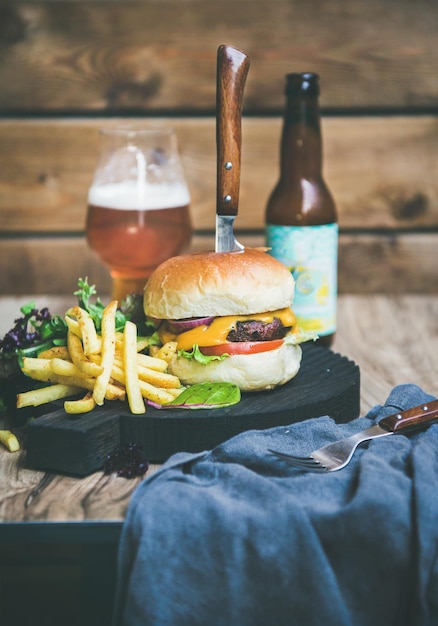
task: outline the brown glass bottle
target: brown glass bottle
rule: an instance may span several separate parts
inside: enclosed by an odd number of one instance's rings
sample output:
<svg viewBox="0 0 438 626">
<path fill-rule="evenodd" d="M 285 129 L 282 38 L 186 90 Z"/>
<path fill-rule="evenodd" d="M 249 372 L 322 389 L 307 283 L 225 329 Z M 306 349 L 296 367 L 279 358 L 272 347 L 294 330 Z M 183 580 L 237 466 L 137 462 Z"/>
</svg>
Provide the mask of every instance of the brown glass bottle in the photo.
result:
<svg viewBox="0 0 438 626">
<path fill-rule="evenodd" d="M 313 73 L 294 74 L 286 75 L 286 105 L 281 142 L 280 167 L 280 177 L 269 198 L 266 210 L 266 244 L 271 250 L 271 254 L 289 267 L 295 279 L 295 292 L 293 306 L 300 327 L 304 330 L 315 330 L 318 334 L 320 344 L 331 346 L 336 329 L 337 267 L 338 232 L 336 206 L 322 175 L 322 143 L 319 102 L 319 76 Z"/>
</svg>

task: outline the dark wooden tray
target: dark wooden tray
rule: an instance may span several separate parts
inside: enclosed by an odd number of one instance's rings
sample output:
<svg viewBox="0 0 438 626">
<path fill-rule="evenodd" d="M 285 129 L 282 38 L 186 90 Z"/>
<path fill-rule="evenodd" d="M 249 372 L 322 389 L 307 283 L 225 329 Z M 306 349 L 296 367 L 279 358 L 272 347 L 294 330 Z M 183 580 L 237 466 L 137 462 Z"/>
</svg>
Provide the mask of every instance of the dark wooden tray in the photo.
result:
<svg viewBox="0 0 438 626">
<path fill-rule="evenodd" d="M 286 385 L 272 391 L 242 394 L 242 399 L 239 404 L 222 409 L 207 410 L 157 409 L 148 407 L 145 415 L 137 416 L 130 413 L 125 403 L 108 403 L 92 412 L 76 418 L 67 415 L 62 407 L 34 420 L 27 426 L 26 447 L 26 463 L 29 467 L 83 476 L 102 468 L 106 456 L 121 443 L 136 441 L 142 444 L 148 461 L 160 463 L 178 451 L 196 452 L 210 449 L 238 433 L 252 429 L 265 429 L 323 415 L 329 415 L 338 422 L 346 422 L 358 417 L 360 408 L 360 374 L 358 366 L 349 359 L 315 344 L 304 344 L 303 349 L 303 361 L 298 375 Z"/>
</svg>

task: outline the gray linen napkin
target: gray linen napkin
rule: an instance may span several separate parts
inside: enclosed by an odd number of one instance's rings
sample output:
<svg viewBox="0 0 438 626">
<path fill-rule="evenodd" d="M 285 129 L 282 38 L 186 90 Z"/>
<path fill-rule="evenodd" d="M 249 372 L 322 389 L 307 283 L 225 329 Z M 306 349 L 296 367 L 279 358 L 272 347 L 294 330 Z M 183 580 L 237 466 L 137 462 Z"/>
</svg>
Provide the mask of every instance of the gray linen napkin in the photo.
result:
<svg viewBox="0 0 438 626">
<path fill-rule="evenodd" d="M 311 474 L 294 469 L 267 452 L 268 448 L 288 449 L 291 453 L 308 454 L 312 449 L 365 428 L 387 415 L 433 399 L 414 385 L 400 385 L 393 390 L 384 406 L 376 406 L 367 416 L 339 426 L 327 415 L 284 427 L 242 433 L 207 453 L 175 455 L 156 473 L 141 483 L 133 494 L 121 535 L 114 626 L 192 626 L 196 625 L 239 626 L 429 626 L 438 625 L 438 423 L 425 431 L 375 440 L 359 448 L 348 467 L 335 473 Z"/>
</svg>

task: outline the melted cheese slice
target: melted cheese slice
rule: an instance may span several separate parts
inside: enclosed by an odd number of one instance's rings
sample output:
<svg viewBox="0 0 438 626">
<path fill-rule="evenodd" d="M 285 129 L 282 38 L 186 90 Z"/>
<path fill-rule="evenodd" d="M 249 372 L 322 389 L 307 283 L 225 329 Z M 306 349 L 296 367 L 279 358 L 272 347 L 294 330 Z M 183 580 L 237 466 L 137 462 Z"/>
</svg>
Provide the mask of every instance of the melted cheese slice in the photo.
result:
<svg viewBox="0 0 438 626">
<path fill-rule="evenodd" d="M 203 347 L 223 344 L 227 342 L 228 333 L 233 329 L 238 321 L 258 320 L 264 323 L 268 323 L 272 322 L 274 318 L 279 318 L 285 327 L 294 327 L 296 322 L 296 317 L 290 307 L 265 313 L 243 316 L 228 316 L 215 318 L 210 325 L 201 325 L 176 336 L 168 337 L 166 333 L 159 333 L 163 342 L 173 339 L 177 341 L 177 350 L 191 350 L 194 344 Z"/>
</svg>

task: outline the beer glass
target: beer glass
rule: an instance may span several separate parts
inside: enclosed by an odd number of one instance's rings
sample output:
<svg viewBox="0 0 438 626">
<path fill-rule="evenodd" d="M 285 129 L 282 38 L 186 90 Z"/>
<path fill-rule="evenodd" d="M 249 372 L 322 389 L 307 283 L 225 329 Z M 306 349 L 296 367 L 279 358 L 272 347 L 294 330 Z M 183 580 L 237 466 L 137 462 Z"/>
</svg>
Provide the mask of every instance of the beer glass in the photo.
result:
<svg viewBox="0 0 438 626">
<path fill-rule="evenodd" d="M 182 253 L 188 248 L 192 234 L 189 206 L 190 196 L 178 151 L 176 134 L 172 129 L 140 130 L 120 127 L 100 130 L 101 154 L 89 193 L 86 226 L 87 243 L 109 270 L 112 280 L 112 297 L 120 302 L 128 293 L 142 293 L 147 278 L 159 264 L 168 258 Z"/>
</svg>

